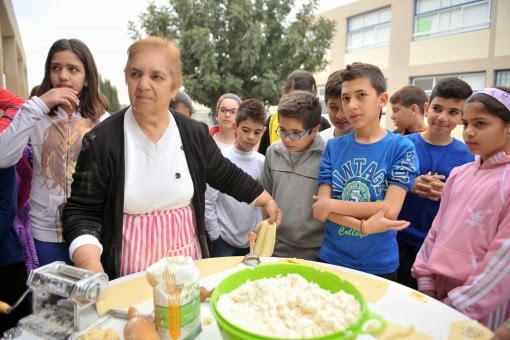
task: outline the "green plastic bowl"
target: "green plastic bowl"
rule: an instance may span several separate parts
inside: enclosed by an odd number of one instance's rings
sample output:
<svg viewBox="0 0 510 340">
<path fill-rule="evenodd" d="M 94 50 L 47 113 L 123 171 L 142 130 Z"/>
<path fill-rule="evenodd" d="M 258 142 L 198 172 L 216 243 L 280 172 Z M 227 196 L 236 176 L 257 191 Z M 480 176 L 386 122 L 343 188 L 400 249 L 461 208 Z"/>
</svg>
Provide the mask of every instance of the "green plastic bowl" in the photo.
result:
<svg viewBox="0 0 510 340">
<path fill-rule="evenodd" d="M 350 339 L 360 334 L 373 333 L 378 333 L 386 327 L 386 322 L 382 317 L 368 310 L 366 302 L 364 298 L 357 288 L 349 282 L 330 272 L 299 264 L 283 264 L 276 263 L 272 264 L 266 264 L 251 268 L 244 269 L 232 274 L 224 279 L 216 288 L 211 296 L 210 305 L 211 311 L 217 322 L 221 333 L 224 339 L 246 339 L 269 340 L 275 338 L 260 335 L 247 331 L 233 324 L 224 318 L 218 311 L 216 307 L 219 297 L 223 294 L 229 293 L 247 281 L 266 278 L 295 273 L 300 275 L 310 282 L 315 282 L 322 288 L 334 293 L 342 290 L 352 295 L 359 301 L 361 308 L 361 314 L 359 320 L 343 331 L 332 333 L 321 337 L 313 338 L 322 340 L 329 339 Z"/>
</svg>

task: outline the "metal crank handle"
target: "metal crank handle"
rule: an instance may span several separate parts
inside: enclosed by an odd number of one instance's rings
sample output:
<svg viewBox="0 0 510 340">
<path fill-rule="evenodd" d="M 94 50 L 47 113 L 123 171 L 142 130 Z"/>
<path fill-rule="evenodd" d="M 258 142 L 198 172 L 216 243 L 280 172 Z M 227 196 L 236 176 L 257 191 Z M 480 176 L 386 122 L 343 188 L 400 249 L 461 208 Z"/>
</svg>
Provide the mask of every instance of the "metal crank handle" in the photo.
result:
<svg viewBox="0 0 510 340">
<path fill-rule="evenodd" d="M 20 305 L 20 304 L 28 294 L 30 291 L 30 290 L 28 287 L 27 289 L 22 295 L 11 308 L 7 303 L 0 301 L 0 314 L 9 314 Z"/>
</svg>

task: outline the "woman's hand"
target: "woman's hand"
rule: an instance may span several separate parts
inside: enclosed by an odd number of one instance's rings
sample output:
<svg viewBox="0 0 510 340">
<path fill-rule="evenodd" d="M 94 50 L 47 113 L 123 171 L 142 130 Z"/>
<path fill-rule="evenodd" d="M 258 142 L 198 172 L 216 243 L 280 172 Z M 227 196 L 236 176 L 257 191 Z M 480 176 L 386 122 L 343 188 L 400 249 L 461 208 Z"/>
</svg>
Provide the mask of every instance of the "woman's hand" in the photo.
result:
<svg viewBox="0 0 510 340">
<path fill-rule="evenodd" d="M 329 207 L 329 205 L 331 198 L 313 195 L 313 199 L 315 202 L 312 206 L 313 217 L 323 222 L 327 221 L 328 218 L 332 211 Z"/>
<path fill-rule="evenodd" d="M 490 340 L 510 340 L 510 319 L 507 319 L 504 323 L 495 330 L 494 335 Z"/>
<path fill-rule="evenodd" d="M 282 215 L 281 211 L 274 200 L 272 199 L 268 201 L 261 207 L 263 211 L 265 216 L 267 217 L 268 223 L 276 223 L 277 226 L 281 224 Z"/>
<path fill-rule="evenodd" d="M 386 204 L 378 212 L 363 222 L 363 234 L 373 234 L 378 233 L 385 232 L 389 230 L 393 230 L 397 231 L 402 230 L 406 228 L 410 225 L 410 222 L 403 220 L 393 220 L 386 217 L 385 216 L 390 206 Z"/>
<path fill-rule="evenodd" d="M 79 105 L 78 92 L 73 89 L 69 88 L 53 88 L 48 91 L 39 97 L 43 101 L 47 107 L 51 109 L 53 107 L 57 105 L 61 106 L 65 108 L 76 109 Z"/>
<path fill-rule="evenodd" d="M 270 194 L 264 189 L 263 193 L 258 196 L 255 201 L 255 206 L 261 207 L 263 212 L 269 223 L 276 223 L 277 226 L 281 224 L 282 213 L 278 206 Z"/>
</svg>

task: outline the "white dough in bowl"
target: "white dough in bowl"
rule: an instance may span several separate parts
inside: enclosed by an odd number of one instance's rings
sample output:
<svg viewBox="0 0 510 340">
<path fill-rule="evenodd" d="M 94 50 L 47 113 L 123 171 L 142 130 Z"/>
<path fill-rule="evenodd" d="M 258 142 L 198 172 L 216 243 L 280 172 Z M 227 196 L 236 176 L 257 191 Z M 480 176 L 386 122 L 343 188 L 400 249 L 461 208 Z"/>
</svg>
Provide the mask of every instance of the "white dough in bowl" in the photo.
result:
<svg viewBox="0 0 510 340">
<path fill-rule="evenodd" d="M 274 277 L 248 281 L 229 293 L 220 296 L 217 303 L 217 311 L 229 322 L 252 333 L 270 337 L 291 338 L 306 338 L 322 336 L 344 330 L 359 320 L 361 313 L 361 307 L 359 301 L 352 295 L 341 290 L 336 293 L 320 288 L 318 284 L 308 281 L 299 274 L 289 274 L 285 276 L 279 275 Z"/>
</svg>

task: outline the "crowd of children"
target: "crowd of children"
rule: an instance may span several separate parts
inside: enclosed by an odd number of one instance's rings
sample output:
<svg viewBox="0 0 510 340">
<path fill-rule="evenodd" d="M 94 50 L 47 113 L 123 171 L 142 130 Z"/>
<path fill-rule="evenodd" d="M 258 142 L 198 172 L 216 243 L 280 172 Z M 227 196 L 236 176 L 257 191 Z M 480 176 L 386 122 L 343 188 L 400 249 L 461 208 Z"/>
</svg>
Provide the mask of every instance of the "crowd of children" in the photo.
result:
<svg viewBox="0 0 510 340">
<path fill-rule="evenodd" d="M 507 284 L 510 276 L 510 219 L 508 198 L 510 191 L 508 177 L 510 145 L 510 88 L 491 88 L 472 94 L 471 86 L 457 78 L 445 78 L 435 86 L 429 98 L 418 86 L 405 86 L 388 98 L 383 74 L 375 65 L 355 63 L 331 74 L 326 84 L 325 101 L 332 127 L 320 132 L 320 108 L 313 92 L 296 90 L 283 95 L 278 106 L 278 125 L 272 132 L 281 139 L 267 147 L 261 179 L 265 188 L 274 198 L 282 211 L 282 222 L 277 230 L 274 257 L 293 257 L 326 262 L 359 270 L 399 282 L 438 299 L 495 330 L 509 317 L 510 289 Z M 379 126 L 380 111 L 389 101 L 393 110 L 392 117 L 400 134 L 394 134 Z M 260 215 L 241 233 L 242 252 L 214 253 L 218 257 L 246 252 L 248 230 L 253 230 L 260 219 Z M 452 137 L 453 128 L 463 123 L 465 144 Z M 218 231 L 229 228 L 224 226 L 215 233 L 210 230 L 211 239 L 219 238 Z M 241 230 L 239 222 L 230 225 L 236 232 Z M 222 211 L 218 204 L 216 212 Z"/>
<path fill-rule="evenodd" d="M 508 175 L 510 155 L 510 88 L 490 88 L 473 94 L 469 85 L 458 78 L 446 78 L 436 84 L 429 97 L 418 86 L 405 86 L 389 98 L 383 74 L 375 65 L 354 63 L 330 75 L 327 82 L 325 100 L 332 127 L 319 133 L 320 113 L 316 96 L 311 91 L 295 91 L 283 95 L 278 106 L 278 125 L 273 132 L 281 139 L 268 146 L 265 155 L 262 183 L 282 210 L 282 222 L 277 230 L 274 257 L 295 257 L 325 262 L 359 270 L 399 282 L 438 299 L 496 331 L 510 315 L 510 245 L 509 182 Z M 394 112 L 392 117 L 400 134 L 395 134 L 381 127 L 379 122 L 381 110 L 389 101 Z M 452 130 L 462 122 L 464 126 L 464 144 L 451 136 Z M 255 226 L 258 219 L 249 224 Z"/>
<path fill-rule="evenodd" d="M 330 74 L 325 85 L 325 105 L 332 127 L 325 127 L 313 76 L 307 71 L 295 71 L 289 77 L 275 114 L 268 118 L 263 103 L 255 99 L 242 100 L 231 92 L 219 97 L 216 108 L 217 126 L 210 128 L 208 137 L 221 151 L 226 163 L 242 170 L 258 182 L 281 210 L 281 222 L 277 228 L 274 257 L 295 257 L 343 266 L 390 279 L 438 299 L 495 331 L 510 315 L 510 127 L 510 88 L 492 87 L 474 93 L 468 84 L 457 78 L 447 78 L 438 82 L 429 96 L 418 86 L 405 86 L 389 97 L 384 76 L 378 66 L 356 62 Z M 13 302 L 30 269 L 58 260 L 72 263 L 63 236 L 61 213 L 70 192 L 72 177 L 84 135 L 109 116 L 107 104 L 98 91 L 98 75 L 92 54 L 83 43 L 75 39 L 56 41 L 48 53 L 44 78 L 36 94 L 25 103 L 20 98 L 0 89 L 0 103 L 5 113 L 0 121 L 1 236 L 1 244 L 0 274 L 13 280 L 0 279 L 0 300 Z M 244 255 L 248 252 L 248 235 L 266 216 L 257 202 L 243 203 L 217 189 L 207 186 L 205 204 L 204 218 L 210 255 L 214 257 Z M 16 174 L 18 160 L 20 174 L 26 162 L 31 183 L 29 228 L 13 228 L 24 191 Z M 192 100 L 184 93 L 178 93 L 169 104 L 171 109 L 193 114 Z M 392 110 L 392 119 L 397 128 L 396 134 L 380 126 L 381 110 L 390 103 Z M 0 316 L 0 334 L 28 312 L 26 308 L 11 316 Z M 33 233 L 37 255 L 30 261 L 31 252 L 19 239 L 24 230 Z M 464 143 L 452 137 L 452 131 L 459 124 L 463 125 Z M 28 144 L 33 152 L 33 161 L 22 154 Z"/>
</svg>

